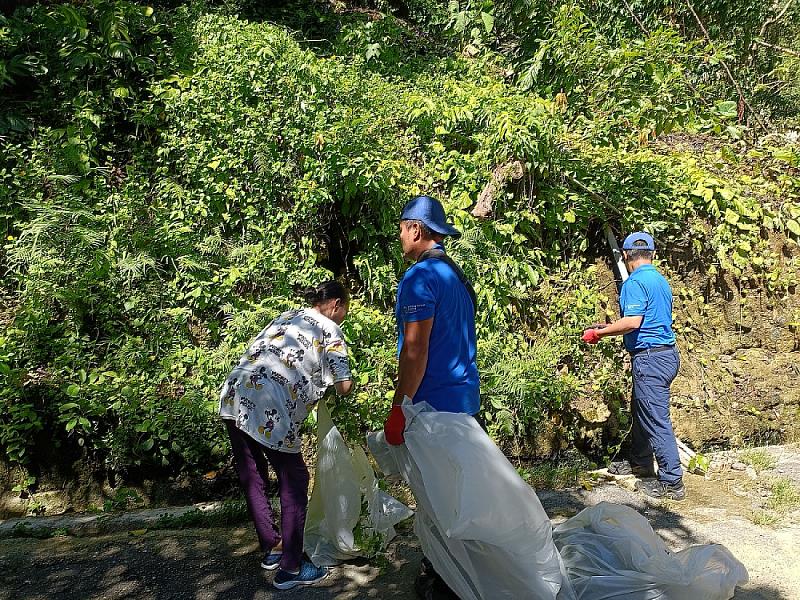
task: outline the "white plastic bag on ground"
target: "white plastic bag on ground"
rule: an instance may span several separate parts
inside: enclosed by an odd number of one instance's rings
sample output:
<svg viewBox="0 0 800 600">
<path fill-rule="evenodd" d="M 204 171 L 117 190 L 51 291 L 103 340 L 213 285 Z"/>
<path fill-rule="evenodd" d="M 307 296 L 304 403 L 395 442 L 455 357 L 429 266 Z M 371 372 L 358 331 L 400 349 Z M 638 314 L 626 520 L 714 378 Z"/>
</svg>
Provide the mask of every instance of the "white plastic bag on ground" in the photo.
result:
<svg viewBox="0 0 800 600">
<path fill-rule="evenodd" d="M 385 474 L 400 473 L 410 486 L 418 502 L 415 528 L 424 552 L 437 571 L 462 600 L 526 599 L 635 600 L 726 600 L 732 597 L 735 586 L 748 580 L 746 570 L 722 545 L 695 546 L 672 554 L 639 513 L 627 507 L 604 503 L 588 508 L 552 531 L 551 523 L 533 491 L 474 420 L 467 415 L 432 411 L 425 403 L 403 406 L 406 417 L 405 446 L 388 446 L 381 432 L 368 436 L 368 446 Z"/>
<path fill-rule="evenodd" d="M 535 598 L 539 599 L 572 598 L 571 590 L 563 577 L 560 558 L 553 542 L 551 524 L 532 488 L 523 481 L 497 447 L 472 418 L 462 414 L 430 411 L 426 404 L 404 405 L 407 422 L 404 446 L 388 447 L 381 433 L 369 435 L 368 445 L 384 473 L 400 472 L 410 486 L 417 501 L 415 528 L 425 554 L 445 581 L 462 600 Z"/>
<path fill-rule="evenodd" d="M 317 412 L 318 438 L 317 462 L 312 492 L 308 508 L 304 538 L 304 549 L 316 566 L 330 566 L 352 558 L 366 555 L 378 545 L 382 550 L 395 535 L 394 525 L 414 514 L 410 509 L 380 489 L 373 470 L 361 446 L 350 449 L 333 423 L 326 403 L 321 401 Z M 371 538 L 373 547 L 365 548 L 363 543 L 366 538 Z M 366 506 L 366 515 L 362 514 L 362 505 Z M 363 539 L 357 540 L 359 530 Z"/>
<path fill-rule="evenodd" d="M 579 599 L 683 600 L 726 600 L 733 596 L 735 587 L 748 581 L 747 569 L 723 546 L 714 544 L 690 547 L 675 553 L 671 552 L 642 515 L 630 507 L 603 502 L 586 509 L 554 529 L 554 541 L 559 549 Z"/>
</svg>

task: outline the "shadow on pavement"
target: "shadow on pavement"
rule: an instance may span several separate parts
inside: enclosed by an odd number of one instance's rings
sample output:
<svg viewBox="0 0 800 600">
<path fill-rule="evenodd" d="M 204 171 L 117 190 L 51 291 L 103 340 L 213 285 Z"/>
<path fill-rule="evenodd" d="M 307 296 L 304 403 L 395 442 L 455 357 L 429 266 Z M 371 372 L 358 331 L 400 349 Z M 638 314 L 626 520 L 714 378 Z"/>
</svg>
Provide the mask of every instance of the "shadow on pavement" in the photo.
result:
<svg viewBox="0 0 800 600">
<path fill-rule="evenodd" d="M 230 529 L 202 529 L 146 532 L 140 535 L 122 533 L 94 538 L 12 539 L 0 541 L 0 598 L 10 600 L 64 599 L 68 600 L 134 598 L 141 599 L 265 599 L 291 596 L 292 600 L 323 599 L 350 600 L 372 598 L 410 599 L 414 597 L 411 587 L 419 566 L 421 555 L 414 540 L 401 539 L 391 547 L 394 557 L 381 567 L 363 561 L 334 568 L 327 580 L 316 586 L 282 592 L 272 589 L 273 573 L 260 568 L 260 556 L 254 534 L 246 527 Z"/>
<path fill-rule="evenodd" d="M 256 599 L 289 598 L 296 600 L 325 599 L 346 600 L 379 599 L 410 600 L 414 598 L 413 585 L 422 555 L 418 543 L 407 527 L 392 545 L 385 560 L 357 561 L 334 568 L 327 579 L 316 586 L 282 592 L 272 589 L 273 573 L 260 568 L 261 555 L 250 524 L 226 529 L 206 529 L 164 530 L 120 533 L 92 538 L 59 537 L 46 540 L 26 539 L 0 539 L 0 600 L 105 599 Z M 724 521 L 699 527 L 677 504 L 646 501 L 643 496 L 614 485 L 602 485 L 592 489 L 540 490 L 539 496 L 547 513 L 558 523 L 591 505 L 604 501 L 627 505 L 644 514 L 655 530 L 674 551 L 691 545 L 721 542 L 726 526 Z M 763 575 L 737 591 L 735 600 L 794 600 L 783 581 L 765 583 Z M 790 566 L 775 565 L 777 571 Z"/>
<path fill-rule="evenodd" d="M 770 586 L 760 586 L 744 589 L 737 589 L 733 600 L 793 600 L 793 597 L 784 594 L 779 590 Z"/>
</svg>

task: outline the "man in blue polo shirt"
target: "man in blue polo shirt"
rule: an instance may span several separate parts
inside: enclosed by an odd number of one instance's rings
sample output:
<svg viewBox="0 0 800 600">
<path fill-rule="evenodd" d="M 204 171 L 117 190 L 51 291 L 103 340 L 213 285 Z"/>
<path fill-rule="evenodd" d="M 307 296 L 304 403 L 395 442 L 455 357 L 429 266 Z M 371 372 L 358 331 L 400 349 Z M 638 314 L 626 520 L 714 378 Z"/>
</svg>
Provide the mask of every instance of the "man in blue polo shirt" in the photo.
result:
<svg viewBox="0 0 800 600">
<path fill-rule="evenodd" d="M 442 242 L 446 236 L 458 237 L 460 233 L 445 221 L 445 214 L 441 204 L 433 198 L 421 196 L 409 201 L 400 216 L 400 239 L 405 259 L 417 262 L 407 270 L 398 287 L 395 316 L 398 326 L 398 379 L 391 413 L 384 426 L 388 443 L 401 444 L 405 422 L 400 405 L 406 396 L 416 403 L 425 401 L 437 410 L 477 415 L 480 406 L 478 372 L 476 362 L 476 348 L 474 292 L 461 271 L 445 254 Z"/>
<path fill-rule="evenodd" d="M 651 497 L 684 500 L 685 492 L 677 445 L 670 417 L 670 385 L 678 373 L 680 361 L 672 328 L 672 292 L 667 280 L 651 265 L 655 247 L 653 239 L 648 233 L 638 232 L 628 236 L 623 243 L 623 257 L 630 276 L 623 284 L 620 295 L 621 318 L 608 325 L 598 325 L 586 330 L 581 338 L 591 345 L 608 336 L 623 335 L 626 350 L 631 354 L 633 389 L 631 408 L 632 420 L 630 461 L 613 462 L 608 471 L 615 474 L 633 474 L 643 477 L 653 478 L 653 455 L 658 465 L 658 479 L 637 482 L 637 489 Z"/>
<path fill-rule="evenodd" d="M 421 195 L 407 203 L 401 214 L 399 235 L 404 258 L 415 263 L 406 272 L 399 284 L 395 314 L 398 328 L 398 378 L 392 408 L 383 428 L 387 442 L 396 446 L 404 442 L 405 419 L 401 406 L 404 398 L 408 397 L 415 403 L 426 402 L 439 411 L 465 413 L 474 416 L 482 424 L 477 414 L 480 408 L 479 379 L 476 361 L 477 349 L 475 327 L 476 298 L 473 288 L 460 269 L 445 253 L 442 242 L 446 236 L 458 237 L 460 232 L 447 223 L 442 205 L 436 199 Z M 435 571 L 431 563 L 425 558 L 422 563 L 420 576 L 415 581 L 416 594 L 425 599 L 458 599 Z"/>
</svg>

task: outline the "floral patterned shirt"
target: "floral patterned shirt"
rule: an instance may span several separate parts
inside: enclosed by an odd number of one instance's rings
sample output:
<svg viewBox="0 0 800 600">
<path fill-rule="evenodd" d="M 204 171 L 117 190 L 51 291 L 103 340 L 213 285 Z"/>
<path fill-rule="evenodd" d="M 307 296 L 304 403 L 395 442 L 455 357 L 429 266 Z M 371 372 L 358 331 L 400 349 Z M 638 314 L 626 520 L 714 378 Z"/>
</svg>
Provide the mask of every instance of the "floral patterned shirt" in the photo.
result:
<svg viewBox="0 0 800 600">
<path fill-rule="evenodd" d="M 237 427 L 265 446 L 283 452 L 297 453 L 302 449 L 299 430 L 309 411 L 322 397 L 329 386 L 351 378 L 346 345 L 340 328 L 331 320 L 314 309 L 299 309 L 285 312 L 267 326 L 254 340 L 222 387 L 219 412 L 223 419 L 234 420 Z"/>
</svg>

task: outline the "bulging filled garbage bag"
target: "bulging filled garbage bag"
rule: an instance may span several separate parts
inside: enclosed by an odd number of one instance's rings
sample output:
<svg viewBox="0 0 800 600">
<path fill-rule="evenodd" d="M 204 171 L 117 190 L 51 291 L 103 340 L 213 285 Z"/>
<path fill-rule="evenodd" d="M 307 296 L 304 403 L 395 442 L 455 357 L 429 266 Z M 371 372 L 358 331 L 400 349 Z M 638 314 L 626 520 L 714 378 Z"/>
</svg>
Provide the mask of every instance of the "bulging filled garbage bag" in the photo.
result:
<svg viewBox="0 0 800 600">
<path fill-rule="evenodd" d="M 748 580 L 746 570 L 722 545 L 695 546 L 672 554 L 642 516 L 632 508 L 604 503 L 586 509 L 554 530 L 533 489 L 524 482 L 506 458 L 470 415 L 436 412 L 425 403 L 403 406 L 407 422 L 404 446 L 388 446 L 381 432 L 368 435 L 368 446 L 384 474 L 400 474 L 410 486 L 417 501 L 415 528 L 425 554 L 448 585 L 463 600 L 527 599 L 596 600 L 726 600 L 732 597 L 735 586 Z"/>
<path fill-rule="evenodd" d="M 554 539 L 579 599 L 660 600 L 726 600 L 732 597 L 736 586 L 748 582 L 747 570 L 724 546 L 714 544 L 693 546 L 677 552 L 671 552 L 642 515 L 628 506 L 603 502 L 586 509 L 554 529 Z"/>
<path fill-rule="evenodd" d="M 317 415 L 318 437 L 317 461 L 312 492 L 309 502 L 304 535 L 304 549 L 316 566 L 330 566 L 355 557 L 365 556 L 377 549 L 384 549 L 395 534 L 394 525 L 414 514 L 410 509 L 379 488 L 374 472 L 361 446 L 350 449 L 333 423 L 326 402 L 319 403 Z"/>
<path fill-rule="evenodd" d="M 537 497 L 474 419 L 466 415 L 433 411 L 425 403 L 404 406 L 407 422 L 404 446 L 387 446 L 381 432 L 367 438 L 370 449 L 384 473 L 400 473 L 410 486 L 417 501 L 415 529 L 424 553 L 448 585 L 462 600 L 535 598 L 539 599 L 572 598 L 569 587 L 564 578 L 559 554 L 552 540 L 551 524 Z"/>
</svg>

